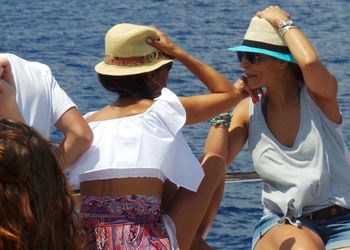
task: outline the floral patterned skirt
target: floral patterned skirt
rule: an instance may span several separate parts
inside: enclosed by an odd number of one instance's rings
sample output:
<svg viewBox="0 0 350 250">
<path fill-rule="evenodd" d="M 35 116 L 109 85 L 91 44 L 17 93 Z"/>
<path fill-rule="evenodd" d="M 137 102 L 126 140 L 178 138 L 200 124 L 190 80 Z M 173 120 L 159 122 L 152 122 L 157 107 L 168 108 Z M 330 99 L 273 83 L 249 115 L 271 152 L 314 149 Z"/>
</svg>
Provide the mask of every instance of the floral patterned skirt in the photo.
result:
<svg viewBox="0 0 350 250">
<path fill-rule="evenodd" d="M 88 249 L 93 250 L 118 250 L 125 249 L 160 250 L 177 249 L 175 230 L 174 224 L 169 217 L 160 213 L 160 198 L 151 196 L 137 195 L 128 195 L 123 197 L 105 196 L 84 196 L 80 210 L 80 214 L 81 224 L 86 233 Z"/>
</svg>

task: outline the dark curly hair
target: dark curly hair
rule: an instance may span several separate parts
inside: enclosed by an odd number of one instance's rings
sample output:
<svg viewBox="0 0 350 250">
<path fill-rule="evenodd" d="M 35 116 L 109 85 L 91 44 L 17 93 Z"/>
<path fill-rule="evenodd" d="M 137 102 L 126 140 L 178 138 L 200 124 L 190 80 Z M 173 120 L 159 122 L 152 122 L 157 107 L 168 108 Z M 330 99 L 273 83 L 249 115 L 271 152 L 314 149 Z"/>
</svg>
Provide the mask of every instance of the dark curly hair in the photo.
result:
<svg viewBox="0 0 350 250">
<path fill-rule="evenodd" d="M 160 70 L 164 67 L 170 70 L 172 63 L 169 63 L 151 72 L 144 73 L 132 75 L 122 76 L 112 76 L 108 75 L 98 74 L 98 78 L 103 87 L 107 90 L 118 94 L 119 98 L 130 97 L 134 97 L 146 99 L 153 99 L 160 94 L 160 84 L 154 75 L 158 74 Z"/>
<path fill-rule="evenodd" d="M 78 226 L 78 216 L 75 211 L 72 197 L 70 193 L 66 179 L 61 169 L 64 162 L 57 149 L 32 128 L 24 124 L 6 119 L 0 119 L 0 249 L 15 250 L 34 250 L 41 249 L 68 250 L 84 249 L 84 233 Z"/>
</svg>

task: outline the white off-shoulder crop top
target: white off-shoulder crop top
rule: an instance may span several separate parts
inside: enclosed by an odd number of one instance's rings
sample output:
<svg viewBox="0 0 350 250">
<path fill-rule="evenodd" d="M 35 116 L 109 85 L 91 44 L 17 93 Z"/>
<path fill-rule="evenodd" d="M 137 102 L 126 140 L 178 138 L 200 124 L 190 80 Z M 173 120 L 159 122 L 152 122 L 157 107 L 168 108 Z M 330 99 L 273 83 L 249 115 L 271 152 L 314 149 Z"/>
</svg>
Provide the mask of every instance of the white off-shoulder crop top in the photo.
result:
<svg viewBox="0 0 350 250">
<path fill-rule="evenodd" d="M 163 88 L 161 95 L 157 98 L 150 108 L 143 113 L 137 115 L 102 121 L 90 122 L 89 124 L 94 134 L 94 140 L 89 150 L 82 155 L 78 161 L 71 165 L 66 173 L 70 183 L 74 189 L 79 189 L 79 183 L 84 181 L 134 177 L 153 177 L 158 178 L 163 181 L 167 178 L 174 183 L 192 191 L 196 191 L 204 175 L 203 169 L 187 143 L 183 137 L 181 130 L 185 123 L 186 117 L 185 109 L 183 107 L 177 96 L 167 88 Z M 90 112 L 84 116 L 87 117 L 94 112 Z"/>
</svg>

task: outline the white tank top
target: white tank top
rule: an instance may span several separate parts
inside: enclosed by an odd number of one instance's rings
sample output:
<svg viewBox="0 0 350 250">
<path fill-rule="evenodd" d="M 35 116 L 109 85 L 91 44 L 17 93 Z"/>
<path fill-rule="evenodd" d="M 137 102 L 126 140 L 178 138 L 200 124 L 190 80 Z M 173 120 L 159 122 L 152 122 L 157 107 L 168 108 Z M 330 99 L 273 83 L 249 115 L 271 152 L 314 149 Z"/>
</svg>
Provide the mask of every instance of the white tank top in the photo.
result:
<svg viewBox="0 0 350 250">
<path fill-rule="evenodd" d="M 344 141 L 341 125 L 335 124 L 327 118 L 313 101 L 309 95 L 306 87 L 303 87 L 300 94 L 301 116 L 300 123 L 295 142 L 292 147 L 287 147 L 278 142 L 269 129 L 265 121 L 261 104 L 250 104 L 250 113 L 248 146 L 251 153 L 254 167 L 263 180 L 262 201 L 265 213 L 272 212 L 288 218 L 296 218 L 322 208 L 335 204 L 345 207 L 350 208 L 350 157 Z"/>
</svg>

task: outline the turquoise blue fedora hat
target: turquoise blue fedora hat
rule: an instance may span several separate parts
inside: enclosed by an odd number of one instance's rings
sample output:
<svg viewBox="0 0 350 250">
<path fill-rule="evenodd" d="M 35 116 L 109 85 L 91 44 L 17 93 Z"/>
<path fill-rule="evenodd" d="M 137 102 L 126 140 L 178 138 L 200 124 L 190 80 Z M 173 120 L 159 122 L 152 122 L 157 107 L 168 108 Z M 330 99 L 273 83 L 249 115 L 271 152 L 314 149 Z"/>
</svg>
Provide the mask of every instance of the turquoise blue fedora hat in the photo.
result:
<svg viewBox="0 0 350 250">
<path fill-rule="evenodd" d="M 227 50 L 231 51 L 250 52 L 264 54 L 287 62 L 296 63 L 288 47 L 283 40 L 279 34 L 277 28 L 273 27 L 269 22 L 262 18 L 256 16 L 251 19 L 251 21 L 244 38 L 243 42 L 241 46 L 232 47 Z"/>
</svg>

